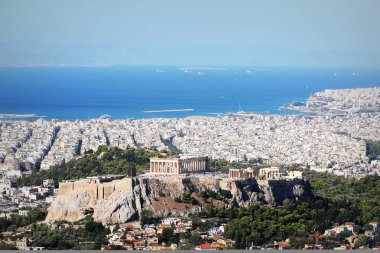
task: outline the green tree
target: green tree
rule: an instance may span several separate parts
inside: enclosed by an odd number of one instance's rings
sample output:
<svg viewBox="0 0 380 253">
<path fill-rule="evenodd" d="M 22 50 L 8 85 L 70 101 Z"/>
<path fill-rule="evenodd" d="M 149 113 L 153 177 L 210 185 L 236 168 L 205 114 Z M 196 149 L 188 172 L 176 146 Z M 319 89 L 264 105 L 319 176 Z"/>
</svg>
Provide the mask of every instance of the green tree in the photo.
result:
<svg viewBox="0 0 380 253">
<path fill-rule="evenodd" d="M 159 235 L 159 240 L 165 243 L 166 245 L 175 244 L 178 242 L 178 238 L 177 237 L 174 233 L 174 229 L 170 227 L 166 227 L 168 228 L 164 228 L 161 235 Z"/>
<path fill-rule="evenodd" d="M 369 245 L 371 242 L 371 238 L 367 236 L 363 235 L 359 235 L 359 236 L 355 242 L 354 246 L 356 247 L 354 248 L 358 248 L 362 246 L 369 246 Z"/>
<path fill-rule="evenodd" d="M 0 250 L 18 250 L 16 249 L 18 248 L 13 245 L 11 245 L 1 241 L 0 244 Z"/>
<path fill-rule="evenodd" d="M 140 222 L 142 226 L 149 224 L 156 224 L 159 220 L 159 218 L 154 217 L 153 211 L 145 209 L 140 213 Z"/>
<path fill-rule="evenodd" d="M 367 156 L 369 157 L 369 161 L 376 160 L 380 160 L 380 141 L 366 140 L 366 146 Z"/>
</svg>

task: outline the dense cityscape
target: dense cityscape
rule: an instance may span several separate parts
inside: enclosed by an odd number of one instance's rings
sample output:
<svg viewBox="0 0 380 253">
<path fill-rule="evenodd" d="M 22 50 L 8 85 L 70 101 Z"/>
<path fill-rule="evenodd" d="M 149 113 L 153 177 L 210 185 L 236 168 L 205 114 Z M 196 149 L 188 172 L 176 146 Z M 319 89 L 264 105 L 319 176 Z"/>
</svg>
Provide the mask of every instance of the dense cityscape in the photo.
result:
<svg viewBox="0 0 380 253">
<path fill-rule="evenodd" d="M 315 94 L 304 104 L 293 103 L 284 107 L 310 112 L 312 107 L 313 114 L 285 115 L 255 114 L 241 111 L 213 117 L 196 116 L 184 118 L 165 118 L 114 120 L 106 114 L 99 119 L 69 121 L 40 119 L 31 121 L 19 120 L 0 120 L 1 214 L 2 247 L 24 249 L 142 249 L 150 250 L 179 249 L 213 250 L 222 249 L 326 249 L 379 248 L 379 205 L 375 204 L 365 210 L 353 202 L 360 190 L 349 190 L 353 187 L 361 187 L 365 194 L 375 194 L 374 202 L 377 198 L 380 169 L 379 152 L 380 131 L 379 96 L 380 88 L 326 91 Z M 276 212 L 286 213 L 292 210 L 306 221 L 293 223 L 289 220 L 274 221 L 272 216 L 266 221 L 276 226 L 283 224 L 284 234 L 254 231 L 250 234 L 240 234 L 239 225 L 240 219 L 252 219 L 249 213 L 265 214 L 270 206 L 276 207 Z M 324 198 L 324 207 L 340 211 L 334 215 L 326 213 L 315 216 L 316 204 Z M 45 242 L 47 235 L 60 232 L 66 236 L 63 241 L 51 238 Z M 71 234 L 83 237 L 86 245 L 74 243 Z M 342 192 L 347 191 L 345 200 L 340 199 Z M 368 201 L 366 196 L 359 201 Z M 317 223 L 323 216 L 324 222 Z M 336 185 L 329 180 L 340 182 Z"/>
</svg>

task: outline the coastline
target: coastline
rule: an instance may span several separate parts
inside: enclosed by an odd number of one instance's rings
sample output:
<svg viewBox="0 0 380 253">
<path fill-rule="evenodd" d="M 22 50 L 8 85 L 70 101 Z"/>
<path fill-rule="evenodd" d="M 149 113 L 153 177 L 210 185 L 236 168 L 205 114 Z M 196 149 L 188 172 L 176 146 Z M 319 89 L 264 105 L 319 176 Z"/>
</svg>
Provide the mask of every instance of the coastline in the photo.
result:
<svg viewBox="0 0 380 253">
<path fill-rule="evenodd" d="M 127 117 L 126 113 L 124 118 L 119 114 L 115 116 L 110 113 L 102 114 L 90 118 L 90 115 L 95 113 L 88 113 L 87 119 L 83 115 L 76 117 L 60 117 L 41 115 L 34 113 L 0 113 L 0 120 L 20 120 L 25 119 L 33 120 L 43 118 L 47 120 L 71 121 L 80 120 L 101 120 L 103 115 L 107 115 L 109 119 L 116 120 L 126 120 L 164 118 L 172 119 L 174 118 L 181 119 L 189 117 L 212 117 L 235 116 L 254 115 L 252 114 L 263 115 L 283 116 L 298 115 L 342 115 L 350 113 L 363 113 L 380 112 L 380 108 L 377 108 L 376 99 L 372 98 L 374 92 L 380 95 L 380 87 L 376 86 L 369 88 L 335 89 L 325 89 L 314 93 L 304 100 L 297 100 L 277 106 L 273 109 L 260 111 L 256 110 L 245 110 L 220 112 L 211 112 L 201 108 L 199 109 L 191 108 L 177 109 L 147 110 L 131 113 L 133 117 Z M 368 99 L 372 100 L 370 106 L 366 106 L 364 102 L 368 103 Z M 166 116 L 161 116 L 163 112 Z M 363 98 L 363 93 L 366 98 Z"/>
<path fill-rule="evenodd" d="M 328 89 L 366 88 L 375 86 L 380 78 L 380 72 L 375 70 L 343 69 L 330 68 L 320 69 L 302 69 L 294 68 L 290 69 L 274 68 L 270 71 L 258 71 L 254 74 L 246 74 L 247 70 L 257 70 L 252 67 L 229 68 L 225 71 L 205 71 L 206 75 L 201 77 L 195 74 L 185 73 L 178 67 L 157 66 L 153 68 L 101 68 L 97 69 L 87 68 L 33 68 L 1 70 L 3 84 L 0 96 L 0 114 L 31 114 L 46 115 L 45 119 L 72 120 L 81 120 L 97 118 L 104 114 L 109 114 L 115 119 L 137 119 L 165 117 L 170 118 L 183 118 L 189 116 L 205 116 L 215 114 L 223 115 L 241 110 L 251 112 L 263 112 L 278 115 L 291 115 L 300 113 L 289 110 L 277 110 L 281 106 L 296 101 L 305 101 L 312 94 L 321 90 Z M 159 111 L 169 109 L 191 109 L 195 111 L 155 112 L 143 113 L 143 111 Z M 32 120 L 36 118 L 18 117 L 3 117 L 3 119 L 15 118 L 15 120 L 23 118 Z M 156 73 L 156 67 L 166 71 L 166 73 Z M 110 86 L 104 87 L 101 82 L 108 82 Z M 21 83 L 28 83 L 27 88 L 22 88 Z M 363 76 L 352 76 L 353 71 Z M 132 85 L 138 82 L 138 86 Z M 338 72 L 339 76 L 333 74 Z"/>
<path fill-rule="evenodd" d="M 0 114 L 0 119 L 21 119 L 36 118 L 34 119 L 39 118 L 48 118 L 48 116 L 44 116 L 35 114 Z"/>
</svg>

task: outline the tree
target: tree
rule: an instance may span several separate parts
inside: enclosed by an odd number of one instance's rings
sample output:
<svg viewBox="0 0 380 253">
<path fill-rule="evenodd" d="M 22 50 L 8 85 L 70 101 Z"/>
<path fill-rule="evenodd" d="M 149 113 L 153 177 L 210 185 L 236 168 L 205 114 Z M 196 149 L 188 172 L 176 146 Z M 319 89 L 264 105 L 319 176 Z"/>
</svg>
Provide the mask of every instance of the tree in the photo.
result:
<svg viewBox="0 0 380 253">
<path fill-rule="evenodd" d="M 98 234 L 104 231 L 105 228 L 104 227 L 100 222 L 91 221 L 85 224 L 85 230 L 89 232 L 94 234 Z"/>
<path fill-rule="evenodd" d="M 18 187 L 37 185 L 41 185 L 44 179 L 54 179 L 54 181 L 59 182 L 63 180 L 77 179 L 92 176 L 108 174 L 123 174 L 131 177 L 136 176 L 137 168 L 142 171 L 149 169 L 149 158 L 160 154 L 159 152 L 148 149 L 132 148 L 129 147 L 124 150 L 114 147 L 100 146 L 95 154 L 89 153 L 79 158 L 75 158 L 67 162 L 65 160 L 60 164 L 52 166 L 47 170 L 40 171 L 27 176 L 26 175 L 18 178 L 16 183 Z"/>
<path fill-rule="evenodd" d="M 0 242 L 0 250 L 18 250 L 16 249 L 18 248 L 13 245 L 8 244 L 4 242 Z"/>
<path fill-rule="evenodd" d="M 369 245 L 371 242 L 371 238 L 367 236 L 363 235 L 359 235 L 358 239 L 355 242 L 354 247 L 357 248 L 358 248 L 362 246 L 369 246 Z"/>
<path fill-rule="evenodd" d="M 380 141 L 366 140 L 366 146 L 367 156 L 369 157 L 369 161 L 376 160 L 380 160 Z"/>
<path fill-rule="evenodd" d="M 176 236 L 174 234 L 174 229 L 170 227 L 166 227 L 168 228 L 164 228 L 161 235 L 159 235 L 159 240 L 163 242 L 167 245 L 174 244 L 176 244 L 178 240 Z"/>
<path fill-rule="evenodd" d="M 242 244 L 242 235 L 240 231 L 241 230 L 237 230 L 236 232 L 235 230 L 235 238 L 234 236 L 235 243 L 234 247 L 237 249 L 242 249 L 243 245 Z"/>
<path fill-rule="evenodd" d="M 193 216 L 192 219 L 192 229 L 195 230 L 200 227 L 201 227 L 203 223 L 199 217 L 197 216 Z"/>
<path fill-rule="evenodd" d="M 221 190 L 220 188 L 219 193 L 223 198 L 227 199 L 231 199 L 232 198 L 232 194 L 231 191 L 222 189 Z"/>
<path fill-rule="evenodd" d="M 184 203 L 191 203 L 193 198 L 191 197 L 191 193 L 184 192 L 183 194 L 182 192 L 182 196 L 181 201 Z"/>
<path fill-rule="evenodd" d="M 293 249 L 301 249 L 305 246 L 304 245 L 306 242 L 304 238 L 302 238 L 294 236 L 290 236 L 289 239 L 289 243 Z"/>
<path fill-rule="evenodd" d="M 155 224 L 157 222 L 157 218 L 153 217 L 153 212 L 150 210 L 145 210 L 147 209 L 143 210 L 142 211 L 140 214 L 140 220 L 141 226 L 143 226 L 149 224 Z"/>
<path fill-rule="evenodd" d="M 216 212 L 213 205 L 210 203 L 206 203 L 203 208 L 203 212 L 206 216 L 210 217 L 214 217 L 216 213 Z"/>
<path fill-rule="evenodd" d="M 111 250 L 125 250 L 125 248 L 119 245 L 115 245 L 111 247 Z"/>
</svg>

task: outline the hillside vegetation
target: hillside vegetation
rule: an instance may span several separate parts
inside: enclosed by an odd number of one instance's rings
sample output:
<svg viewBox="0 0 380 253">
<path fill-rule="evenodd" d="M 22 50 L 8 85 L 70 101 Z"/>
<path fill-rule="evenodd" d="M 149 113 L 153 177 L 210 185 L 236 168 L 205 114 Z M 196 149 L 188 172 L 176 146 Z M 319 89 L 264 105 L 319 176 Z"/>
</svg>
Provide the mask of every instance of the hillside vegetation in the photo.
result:
<svg viewBox="0 0 380 253">
<path fill-rule="evenodd" d="M 307 202 L 295 202 L 287 200 L 282 205 L 277 207 L 261 206 L 256 205 L 248 208 L 239 207 L 215 210 L 214 212 L 217 217 L 229 218 L 226 229 L 226 236 L 236 241 L 235 247 L 243 249 L 252 245 L 261 245 L 283 240 L 290 238 L 291 245 L 295 248 L 301 248 L 306 241 L 305 236 L 310 233 L 323 233 L 325 229 L 331 228 L 334 225 L 352 221 L 361 226 L 368 226 L 368 222 L 375 220 L 380 221 L 380 176 L 368 176 L 362 179 L 347 179 L 343 177 L 325 173 L 319 173 L 311 171 L 306 171 L 305 174 L 316 196 L 314 200 Z"/>
<path fill-rule="evenodd" d="M 306 170 L 305 177 L 314 192 L 315 198 L 306 202 L 286 200 L 279 206 L 274 207 L 257 204 L 249 207 L 240 207 L 236 204 L 229 208 L 218 208 L 211 203 L 205 203 L 198 218 L 210 218 L 222 220 L 226 225 L 226 237 L 236 241 L 235 248 L 244 249 L 252 245 L 264 245 L 290 238 L 290 244 L 295 248 L 301 248 L 306 241 L 306 235 L 310 233 L 323 233 L 325 229 L 347 222 L 353 222 L 365 228 L 371 220 L 380 220 L 380 176 L 368 176 L 362 179 L 350 179 L 326 173 L 322 173 Z M 77 179 L 89 176 L 112 174 L 125 174 L 132 176 L 149 168 L 149 158 L 155 156 L 162 157 L 171 156 L 172 152 L 159 152 L 155 150 L 149 150 L 138 148 L 128 148 L 124 150 L 100 146 L 97 151 L 52 167 L 48 170 L 22 177 L 17 181 L 18 186 L 29 185 L 40 185 L 43 179 L 52 178 L 57 182 L 68 179 Z M 210 160 L 209 165 L 211 171 L 224 171 L 231 168 L 251 166 L 258 170 L 262 165 L 256 162 L 232 163 L 222 160 Z M 84 228 L 80 232 L 86 235 L 83 240 L 96 241 L 88 248 L 98 248 L 100 243 L 104 240 L 105 232 L 103 228 L 99 229 L 101 236 L 97 237 L 95 233 Z M 74 239 L 68 235 L 74 232 L 67 229 L 67 235 L 69 239 L 64 242 L 69 245 L 59 245 L 56 237 L 47 242 L 46 247 L 51 248 L 80 248 L 80 244 L 75 244 Z M 202 198 L 231 198 L 230 192 L 220 192 L 216 193 L 205 191 L 199 193 Z M 178 202 L 199 204 L 188 194 L 184 193 L 181 198 L 175 199 Z M 40 244 L 51 231 L 45 229 L 41 236 L 34 235 L 33 239 Z"/>
<path fill-rule="evenodd" d="M 44 179 L 54 179 L 56 183 L 57 183 L 63 180 L 78 179 L 90 176 L 113 174 L 121 174 L 130 176 L 134 176 L 138 173 L 149 169 L 149 158 L 155 156 L 162 158 L 173 154 L 170 152 L 160 152 L 156 150 L 151 150 L 139 148 L 128 148 L 124 150 L 114 147 L 109 148 L 105 146 L 100 146 L 96 152 L 86 154 L 79 158 L 70 160 L 69 162 L 64 161 L 60 164 L 51 167 L 50 169 L 37 172 L 30 175 L 19 178 L 17 182 L 17 187 L 37 185 L 41 185 Z"/>
</svg>

